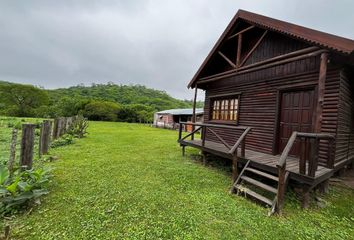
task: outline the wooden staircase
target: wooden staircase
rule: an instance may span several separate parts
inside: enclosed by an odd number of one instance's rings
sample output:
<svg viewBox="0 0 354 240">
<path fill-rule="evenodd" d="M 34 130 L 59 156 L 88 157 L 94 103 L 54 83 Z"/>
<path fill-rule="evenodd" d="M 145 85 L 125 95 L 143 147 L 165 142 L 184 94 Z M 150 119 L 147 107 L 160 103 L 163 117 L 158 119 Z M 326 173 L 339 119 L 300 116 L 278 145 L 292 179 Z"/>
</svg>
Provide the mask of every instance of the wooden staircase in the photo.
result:
<svg viewBox="0 0 354 240">
<path fill-rule="evenodd" d="M 274 213 L 277 205 L 278 187 L 274 188 L 274 184 L 279 185 L 279 178 L 266 172 L 255 169 L 250 167 L 250 159 L 245 165 L 231 189 L 231 192 L 239 195 L 243 195 L 254 199 L 272 208 L 271 209 L 270 214 Z M 273 185 L 267 184 L 258 180 L 259 176 L 260 177 L 267 180 L 267 182 L 273 182 Z M 287 173 L 284 180 L 284 184 L 286 184 L 288 176 L 288 173 Z M 265 196 L 264 192 L 269 194 L 266 195 L 272 195 L 272 197 Z M 251 185 L 254 188 L 250 189 Z"/>
</svg>

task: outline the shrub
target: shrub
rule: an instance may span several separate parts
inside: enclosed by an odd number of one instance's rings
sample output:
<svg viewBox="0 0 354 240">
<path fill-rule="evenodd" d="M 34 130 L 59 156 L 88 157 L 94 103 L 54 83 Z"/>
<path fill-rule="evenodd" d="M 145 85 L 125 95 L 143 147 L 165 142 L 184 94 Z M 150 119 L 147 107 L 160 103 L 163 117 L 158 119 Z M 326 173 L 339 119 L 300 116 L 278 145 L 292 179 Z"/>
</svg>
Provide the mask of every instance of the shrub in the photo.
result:
<svg viewBox="0 0 354 240">
<path fill-rule="evenodd" d="M 56 148 L 58 147 L 72 144 L 74 141 L 73 136 L 69 134 L 66 134 L 61 137 L 55 140 L 51 143 L 51 148 Z"/>
<path fill-rule="evenodd" d="M 46 185 L 51 177 L 49 169 L 42 169 L 42 168 L 27 170 L 16 170 L 11 177 L 8 168 L 4 165 L 0 165 L 0 213 L 2 216 L 7 214 L 11 214 L 19 210 L 23 209 L 27 207 L 31 204 L 35 203 L 39 204 L 39 197 L 49 192 L 46 189 Z"/>
<path fill-rule="evenodd" d="M 87 119 L 82 116 L 77 116 L 75 120 L 70 128 L 67 133 L 73 136 L 74 137 L 80 138 L 85 137 L 86 134 L 88 133 L 87 130 L 89 124 Z"/>
<path fill-rule="evenodd" d="M 10 128 L 14 128 L 20 130 L 22 127 L 22 122 L 18 121 L 10 121 L 7 123 L 7 127 Z"/>
</svg>

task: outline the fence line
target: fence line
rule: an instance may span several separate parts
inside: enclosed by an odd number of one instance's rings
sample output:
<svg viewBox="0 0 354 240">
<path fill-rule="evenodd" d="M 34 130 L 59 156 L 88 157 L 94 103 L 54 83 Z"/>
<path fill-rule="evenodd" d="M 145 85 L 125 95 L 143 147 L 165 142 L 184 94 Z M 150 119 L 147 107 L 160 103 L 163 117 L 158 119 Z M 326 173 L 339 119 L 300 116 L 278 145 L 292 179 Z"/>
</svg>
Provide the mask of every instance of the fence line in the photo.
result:
<svg viewBox="0 0 354 240">
<path fill-rule="evenodd" d="M 57 139 L 68 132 L 71 128 L 77 121 L 77 116 L 72 117 L 60 117 L 53 120 L 44 120 L 41 124 L 39 138 L 38 156 L 40 157 L 44 154 L 47 154 L 50 148 L 51 141 Z M 20 159 L 19 163 L 22 168 L 27 169 L 31 169 L 33 161 L 35 140 L 35 134 L 36 124 L 24 123 L 26 124 L 22 124 L 22 132 L 20 150 Z M 8 165 L 11 174 L 13 170 L 13 166 L 15 161 L 16 155 L 16 145 L 17 137 L 18 133 L 16 129 L 13 129 L 12 134 L 10 154 Z"/>
</svg>

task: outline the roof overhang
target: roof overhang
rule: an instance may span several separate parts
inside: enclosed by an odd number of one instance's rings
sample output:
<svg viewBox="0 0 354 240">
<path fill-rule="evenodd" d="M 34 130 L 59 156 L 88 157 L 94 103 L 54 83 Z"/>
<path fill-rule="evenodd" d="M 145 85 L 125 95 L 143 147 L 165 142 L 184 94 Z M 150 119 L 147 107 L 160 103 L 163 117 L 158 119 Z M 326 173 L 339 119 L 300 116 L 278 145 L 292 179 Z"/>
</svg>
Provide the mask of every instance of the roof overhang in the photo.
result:
<svg viewBox="0 0 354 240">
<path fill-rule="evenodd" d="M 199 77 L 204 68 L 226 38 L 234 28 L 239 20 L 242 20 L 258 27 L 264 29 L 280 33 L 290 37 L 296 39 L 306 42 L 314 46 L 318 46 L 343 56 L 349 57 L 350 63 L 354 63 L 354 41 L 350 39 L 345 38 L 327 33 L 304 27 L 294 24 L 257 14 L 243 10 L 239 10 L 233 18 L 212 49 L 209 53 L 188 85 L 188 88 L 194 88 Z"/>
</svg>

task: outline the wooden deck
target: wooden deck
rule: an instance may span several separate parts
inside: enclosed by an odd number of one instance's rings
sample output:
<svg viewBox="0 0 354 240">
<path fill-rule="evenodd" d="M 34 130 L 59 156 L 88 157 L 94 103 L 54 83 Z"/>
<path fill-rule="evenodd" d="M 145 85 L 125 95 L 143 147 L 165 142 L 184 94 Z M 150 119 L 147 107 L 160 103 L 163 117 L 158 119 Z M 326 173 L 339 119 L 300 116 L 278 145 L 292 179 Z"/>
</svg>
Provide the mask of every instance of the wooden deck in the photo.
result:
<svg viewBox="0 0 354 240">
<path fill-rule="evenodd" d="M 305 183 L 311 185 L 315 185 L 332 176 L 334 172 L 334 170 L 322 166 L 318 166 L 315 177 L 311 177 L 307 175 L 303 175 L 299 173 L 299 159 L 294 157 L 288 157 L 287 160 L 286 170 L 290 173 L 290 179 L 295 180 L 301 183 Z M 251 160 L 251 167 L 258 168 L 273 174 L 278 174 L 277 164 L 281 155 L 273 155 L 254 151 L 245 149 L 245 158 L 239 157 L 239 163 L 245 164 L 249 160 Z M 202 140 L 184 140 L 179 143 L 183 146 L 189 146 L 197 148 L 209 153 L 226 158 L 232 159 L 232 154 L 229 154 L 229 149 L 223 144 L 209 141 L 205 141 L 205 145 L 202 147 Z M 238 149 L 239 153 L 238 156 L 241 156 L 240 149 Z"/>
</svg>

